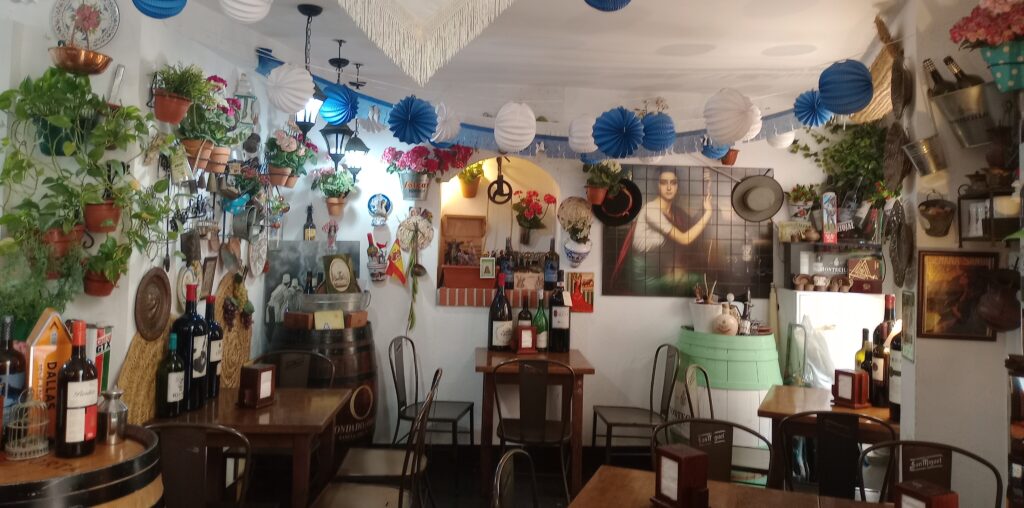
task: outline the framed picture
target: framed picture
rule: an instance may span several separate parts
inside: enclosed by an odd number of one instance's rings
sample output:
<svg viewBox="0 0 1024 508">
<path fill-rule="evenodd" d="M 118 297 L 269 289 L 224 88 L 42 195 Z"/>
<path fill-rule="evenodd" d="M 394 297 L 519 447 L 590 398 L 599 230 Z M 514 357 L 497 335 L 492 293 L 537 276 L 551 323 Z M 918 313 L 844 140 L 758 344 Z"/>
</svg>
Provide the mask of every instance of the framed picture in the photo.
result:
<svg viewBox="0 0 1024 508">
<path fill-rule="evenodd" d="M 325 287 L 327 293 L 357 293 L 361 291 L 359 287 L 351 257 L 347 254 L 335 254 L 333 255 L 323 256 L 324 272 L 326 276 Z"/>
<path fill-rule="evenodd" d="M 901 296 L 901 302 L 903 326 L 902 337 L 902 354 L 904 359 L 913 363 L 915 355 L 914 342 L 916 331 L 916 294 L 912 291 L 902 291 Z"/>
<path fill-rule="evenodd" d="M 494 279 L 496 276 L 496 261 L 494 257 L 480 257 L 480 273 L 479 277 L 482 279 Z"/>
<path fill-rule="evenodd" d="M 567 288 L 572 296 L 572 313 L 594 313 L 594 278 L 595 276 L 593 272 L 569 272 Z"/>
<path fill-rule="evenodd" d="M 211 256 L 204 259 L 202 265 L 202 279 L 200 287 L 199 299 L 205 298 L 212 293 L 217 271 L 218 256 Z"/>
<path fill-rule="evenodd" d="M 968 253 L 935 251 L 921 251 L 919 255 L 920 277 L 918 282 L 917 329 L 917 338 L 928 338 L 995 341 L 995 332 L 982 319 L 975 308 L 986 289 L 985 273 L 997 266 L 998 258 L 997 253 L 973 252 Z"/>
</svg>

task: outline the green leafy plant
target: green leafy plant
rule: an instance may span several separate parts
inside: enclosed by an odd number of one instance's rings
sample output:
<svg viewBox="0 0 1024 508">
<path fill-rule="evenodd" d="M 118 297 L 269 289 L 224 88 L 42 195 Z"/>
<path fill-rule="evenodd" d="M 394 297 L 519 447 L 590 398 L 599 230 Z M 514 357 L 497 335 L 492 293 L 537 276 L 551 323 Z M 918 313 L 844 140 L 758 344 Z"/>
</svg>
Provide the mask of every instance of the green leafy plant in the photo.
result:
<svg viewBox="0 0 1024 508">
<path fill-rule="evenodd" d="M 215 104 L 213 95 L 215 90 L 215 84 L 208 81 L 202 69 L 196 65 L 184 65 L 180 63 L 173 65 L 166 65 L 155 73 L 155 87 L 175 95 L 188 99 L 202 107 L 213 107 Z"/>
<path fill-rule="evenodd" d="M 801 184 L 796 184 L 788 194 L 789 201 L 793 203 L 798 203 L 813 202 L 817 200 L 818 196 L 816 184 L 805 185 Z"/>
<path fill-rule="evenodd" d="M 70 301 L 82 291 L 82 251 L 80 247 L 74 249 L 66 256 L 58 261 L 50 260 L 47 248 L 36 238 L 21 243 L 17 248 L 4 250 L 0 257 L 0 269 L 5 275 L 0 280 L 0 314 L 14 316 L 15 328 L 23 330 L 27 334 L 29 328 L 48 306 L 63 312 Z M 56 280 L 48 280 L 47 273 L 51 270 L 64 275 Z M 49 260 L 40 264 L 40 260 Z"/>
<path fill-rule="evenodd" d="M 332 168 L 324 168 L 313 172 L 313 178 L 311 189 L 321 191 L 325 197 L 332 198 L 345 197 L 354 189 L 355 185 L 354 179 L 347 169 L 343 167 L 337 171 Z"/>
<path fill-rule="evenodd" d="M 586 185 L 593 187 L 608 188 L 608 194 L 613 196 L 617 194 L 621 186 L 620 182 L 624 176 L 622 172 L 621 165 L 615 161 L 604 161 L 594 164 L 583 164 L 583 172 L 587 174 L 587 180 Z"/>
<path fill-rule="evenodd" d="M 471 183 L 481 178 L 483 174 L 483 161 L 479 161 L 468 166 L 457 174 L 459 179 L 467 183 Z"/>
<path fill-rule="evenodd" d="M 85 263 L 85 269 L 90 272 L 101 274 L 111 283 L 116 283 L 120 276 L 128 272 L 128 266 L 132 253 L 132 244 L 118 242 L 114 236 L 108 235 L 104 242 L 100 244 L 96 252 L 89 256 Z"/>
<path fill-rule="evenodd" d="M 841 197 L 852 191 L 866 192 L 877 182 L 884 182 L 883 167 L 884 148 L 887 129 L 878 122 L 850 125 L 831 124 L 822 130 L 808 130 L 816 145 L 813 150 L 809 144 L 798 141 L 789 148 L 791 152 L 813 160 L 825 173 L 827 177 L 822 190 L 832 191 Z"/>
</svg>

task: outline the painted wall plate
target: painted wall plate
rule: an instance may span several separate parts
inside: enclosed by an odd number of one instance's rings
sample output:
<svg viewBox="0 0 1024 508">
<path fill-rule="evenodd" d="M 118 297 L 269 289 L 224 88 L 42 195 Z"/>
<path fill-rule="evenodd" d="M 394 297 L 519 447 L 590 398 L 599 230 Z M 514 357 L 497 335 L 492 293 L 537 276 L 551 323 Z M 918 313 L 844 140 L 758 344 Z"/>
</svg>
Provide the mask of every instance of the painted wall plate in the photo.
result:
<svg viewBox="0 0 1024 508">
<path fill-rule="evenodd" d="M 51 13 L 51 27 L 57 38 L 79 47 L 96 50 L 104 47 L 113 39 L 119 27 L 120 17 L 118 6 L 114 0 L 56 0 Z M 86 27 L 85 31 L 75 29 L 76 20 Z"/>
<path fill-rule="evenodd" d="M 144 339 L 150 341 L 159 339 L 165 331 L 170 320 L 171 298 L 170 284 L 166 274 L 161 267 L 154 267 L 145 274 L 140 282 L 134 303 L 134 315 L 137 331 Z"/>
</svg>

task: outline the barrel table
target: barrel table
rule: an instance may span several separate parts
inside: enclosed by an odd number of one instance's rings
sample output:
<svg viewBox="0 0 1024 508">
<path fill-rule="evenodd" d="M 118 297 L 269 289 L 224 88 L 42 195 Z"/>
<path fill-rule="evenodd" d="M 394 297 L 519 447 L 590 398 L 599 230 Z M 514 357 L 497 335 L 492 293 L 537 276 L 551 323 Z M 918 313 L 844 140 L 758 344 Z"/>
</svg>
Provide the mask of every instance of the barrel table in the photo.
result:
<svg viewBox="0 0 1024 508">
<path fill-rule="evenodd" d="M 7 459 L 6 455 L 0 453 L 0 506 L 78 506 L 121 507 L 154 506 L 161 502 L 163 494 L 158 438 L 152 431 L 136 426 L 127 426 L 126 441 L 112 446 L 97 444 L 94 453 L 85 457 L 70 459 L 56 457 L 53 453 L 33 459 L 17 461 Z"/>
</svg>

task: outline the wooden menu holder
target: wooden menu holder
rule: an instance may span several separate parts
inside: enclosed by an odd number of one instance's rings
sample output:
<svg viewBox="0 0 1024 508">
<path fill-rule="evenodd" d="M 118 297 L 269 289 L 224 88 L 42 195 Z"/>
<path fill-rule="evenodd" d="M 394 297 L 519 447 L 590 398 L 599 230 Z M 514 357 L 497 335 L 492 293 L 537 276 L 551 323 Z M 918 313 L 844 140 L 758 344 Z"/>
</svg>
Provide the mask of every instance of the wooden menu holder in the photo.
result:
<svg viewBox="0 0 1024 508">
<path fill-rule="evenodd" d="M 659 508 L 709 508 L 709 493 L 707 485 L 709 463 L 707 454 L 695 448 L 682 444 L 660 446 L 655 450 L 656 460 L 656 487 L 655 494 L 650 500 L 653 506 Z"/>
<path fill-rule="evenodd" d="M 911 480 L 897 484 L 895 488 L 896 492 L 895 508 L 959 508 L 958 494 L 947 489 L 926 481 L 918 480 Z"/>
<path fill-rule="evenodd" d="M 832 387 L 832 393 L 835 405 L 838 406 L 858 409 L 870 407 L 869 394 L 870 381 L 866 372 L 861 369 L 848 370 L 844 369 L 837 369 L 835 372 L 835 383 Z"/>
</svg>

